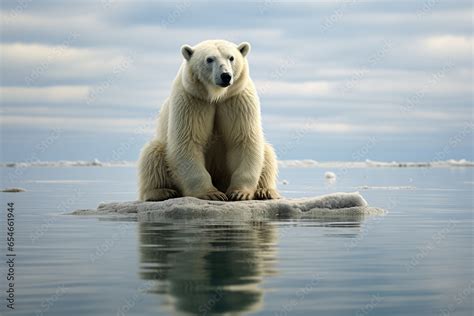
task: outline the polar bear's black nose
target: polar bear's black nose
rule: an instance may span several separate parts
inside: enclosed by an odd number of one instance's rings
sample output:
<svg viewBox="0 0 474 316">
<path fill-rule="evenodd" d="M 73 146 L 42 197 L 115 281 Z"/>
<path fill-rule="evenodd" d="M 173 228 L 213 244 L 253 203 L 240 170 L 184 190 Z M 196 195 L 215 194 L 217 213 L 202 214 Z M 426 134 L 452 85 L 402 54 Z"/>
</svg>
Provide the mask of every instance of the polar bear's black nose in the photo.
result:
<svg viewBox="0 0 474 316">
<path fill-rule="evenodd" d="M 222 73 L 221 76 L 220 76 L 224 84 L 229 84 L 232 78 L 232 76 L 228 73 Z"/>
</svg>

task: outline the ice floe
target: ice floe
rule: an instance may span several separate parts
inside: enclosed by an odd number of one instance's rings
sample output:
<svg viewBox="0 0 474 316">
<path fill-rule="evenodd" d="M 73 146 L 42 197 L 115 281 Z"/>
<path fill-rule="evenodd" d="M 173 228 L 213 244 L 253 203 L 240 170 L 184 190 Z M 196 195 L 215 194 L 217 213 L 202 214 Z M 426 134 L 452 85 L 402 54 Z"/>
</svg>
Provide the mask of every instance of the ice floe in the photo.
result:
<svg viewBox="0 0 474 316">
<path fill-rule="evenodd" d="M 159 202 L 143 202 L 139 201 L 106 203 L 100 204 L 96 210 L 76 210 L 70 215 L 116 216 L 133 217 L 140 221 L 157 221 L 165 219 L 194 219 L 245 220 L 289 218 L 346 218 L 350 219 L 363 217 L 367 215 L 383 215 L 385 210 L 374 207 L 370 207 L 364 199 L 357 191 L 353 193 L 335 193 L 317 197 L 294 199 L 264 200 L 266 201 L 257 200 L 233 202 L 210 201 L 189 197 L 177 198 Z"/>
<path fill-rule="evenodd" d="M 0 189 L 0 192 L 9 193 L 15 193 L 26 192 L 26 190 L 21 188 L 3 188 L 5 189 Z"/>
<path fill-rule="evenodd" d="M 328 179 L 336 179 L 336 174 L 333 172 L 328 171 L 326 172 L 325 173 L 325 178 Z"/>
</svg>

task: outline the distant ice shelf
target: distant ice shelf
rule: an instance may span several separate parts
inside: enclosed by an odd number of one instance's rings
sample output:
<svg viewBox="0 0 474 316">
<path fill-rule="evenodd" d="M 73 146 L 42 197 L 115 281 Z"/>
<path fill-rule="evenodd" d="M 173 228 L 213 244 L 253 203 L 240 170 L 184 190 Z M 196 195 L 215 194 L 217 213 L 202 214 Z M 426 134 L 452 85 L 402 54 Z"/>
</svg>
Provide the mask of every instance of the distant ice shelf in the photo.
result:
<svg viewBox="0 0 474 316">
<path fill-rule="evenodd" d="M 355 188 L 358 190 L 416 190 L 416 187 L 414 186 L 371 186 L 366 185 Z"/>
<path fill-rule="evenodd" d="M 131 161 L 117 161 L 103 162 L 97 159 L 88 161 L 86 160 L 66 161 L 68 160 L 52 161 L 44 161 L 22 162 L 14 162 L 0 163 L 0 167 L 20 168 L 35 167 L 63 168 L 64 167 L 135 167 L 137 162 Z"/>
<path fill-rule="evenodd" d="M 465 167 L 474 167 L 474 161 L 463 159 L 457 160 L 451 159 L 449 160 L 421 162 L 400 162 L 394 161 L 388 162 L 367 160 L 363 161 L 336 161 L 322 162 L 314 160 L 279 160 L 279 168 L 442 168 Z M 86 161 L 82 160 L 72 161 L 65 161 L 67 160 L 54 161 L 10 162 L 0 163 L 0 167 L 9 168 L 44 167 L 56 168 L 67 167 L 136 167 L 136 161 L 113 161 L 103 162 L 97 159 Z"/>
<path fill-rule="evenodd" d="M 388 162 L 367 160 L 363 161 L 339 161 L 321 162 L 313 160 L 285 160 L 279 161 L 279 166 L 282 168 L 314 168 L 318 167 L 323 168 L 428 168 L 432 167 L 437 168 L 464 167 L 474 167 L 474 161 L 470 161 L 465 159 L 457 160 L 452 159 L 441 161 L 417 162 L 398 162 L 396 161 Z"/>
</svg>

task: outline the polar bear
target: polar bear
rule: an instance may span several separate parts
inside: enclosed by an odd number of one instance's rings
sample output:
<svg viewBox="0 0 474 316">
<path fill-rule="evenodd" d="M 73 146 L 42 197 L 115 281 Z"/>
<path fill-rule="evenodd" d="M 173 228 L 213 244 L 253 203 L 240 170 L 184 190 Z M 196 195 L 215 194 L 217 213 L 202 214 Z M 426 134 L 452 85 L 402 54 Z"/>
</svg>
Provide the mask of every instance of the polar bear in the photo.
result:
<svg viewBox="0 0 474 316">
<path fill-rule="evenodd" d="M 262 131 L 259 99 L 253 83 L 249 76 L 249 69 L 246 57 L 250 50 L 250 44 L 245 42 L 239 45 L 223 40 L 207 40 L 193 47 L 184 44 L 181 49 L 184 60 L 173 84 L 171 94 L 164 103 L 159 114 L 156 135 L 141 151 L 138 167 L 139 171 L 139 199 L 145 201 L 158 201 L 181 196 L 189 196 L 211 200 L 228 200 L 275 199 L 280 197 L 276 189 L 277 167 L 276 155 L 271 145 L 266 142 Z"/>
</svg>

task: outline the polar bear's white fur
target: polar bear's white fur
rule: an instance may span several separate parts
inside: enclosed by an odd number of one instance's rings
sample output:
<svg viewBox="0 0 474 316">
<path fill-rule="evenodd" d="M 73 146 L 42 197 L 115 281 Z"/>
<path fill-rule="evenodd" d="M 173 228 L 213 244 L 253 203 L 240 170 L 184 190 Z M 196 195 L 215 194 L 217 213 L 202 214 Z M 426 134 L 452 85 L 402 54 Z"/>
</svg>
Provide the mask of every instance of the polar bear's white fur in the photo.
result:
<svg viewBox="0 0 474 316">
<path fill-rule="evenodd" d="M 276 189 L 277 165 L 276 158 L 273 148 L 265 142 L 261 126 L 260 107 L 258 95 L 250 77 L 246 56 L 250 50 L 250 45 L 245 42 L 239 45 L 221 40 L 208 40 L 200 43 L 194 47 L 186 45 L 180 50 L 185 59 L 174 81 L 171 94 L 161 108 L 156 135 L 142 150 L 139 161 L 139 200 L 157 201 L 179 196 L 189 196 L 214 200 L 228 200 L 271 199 L 280 197 Z"/>
</svg>

